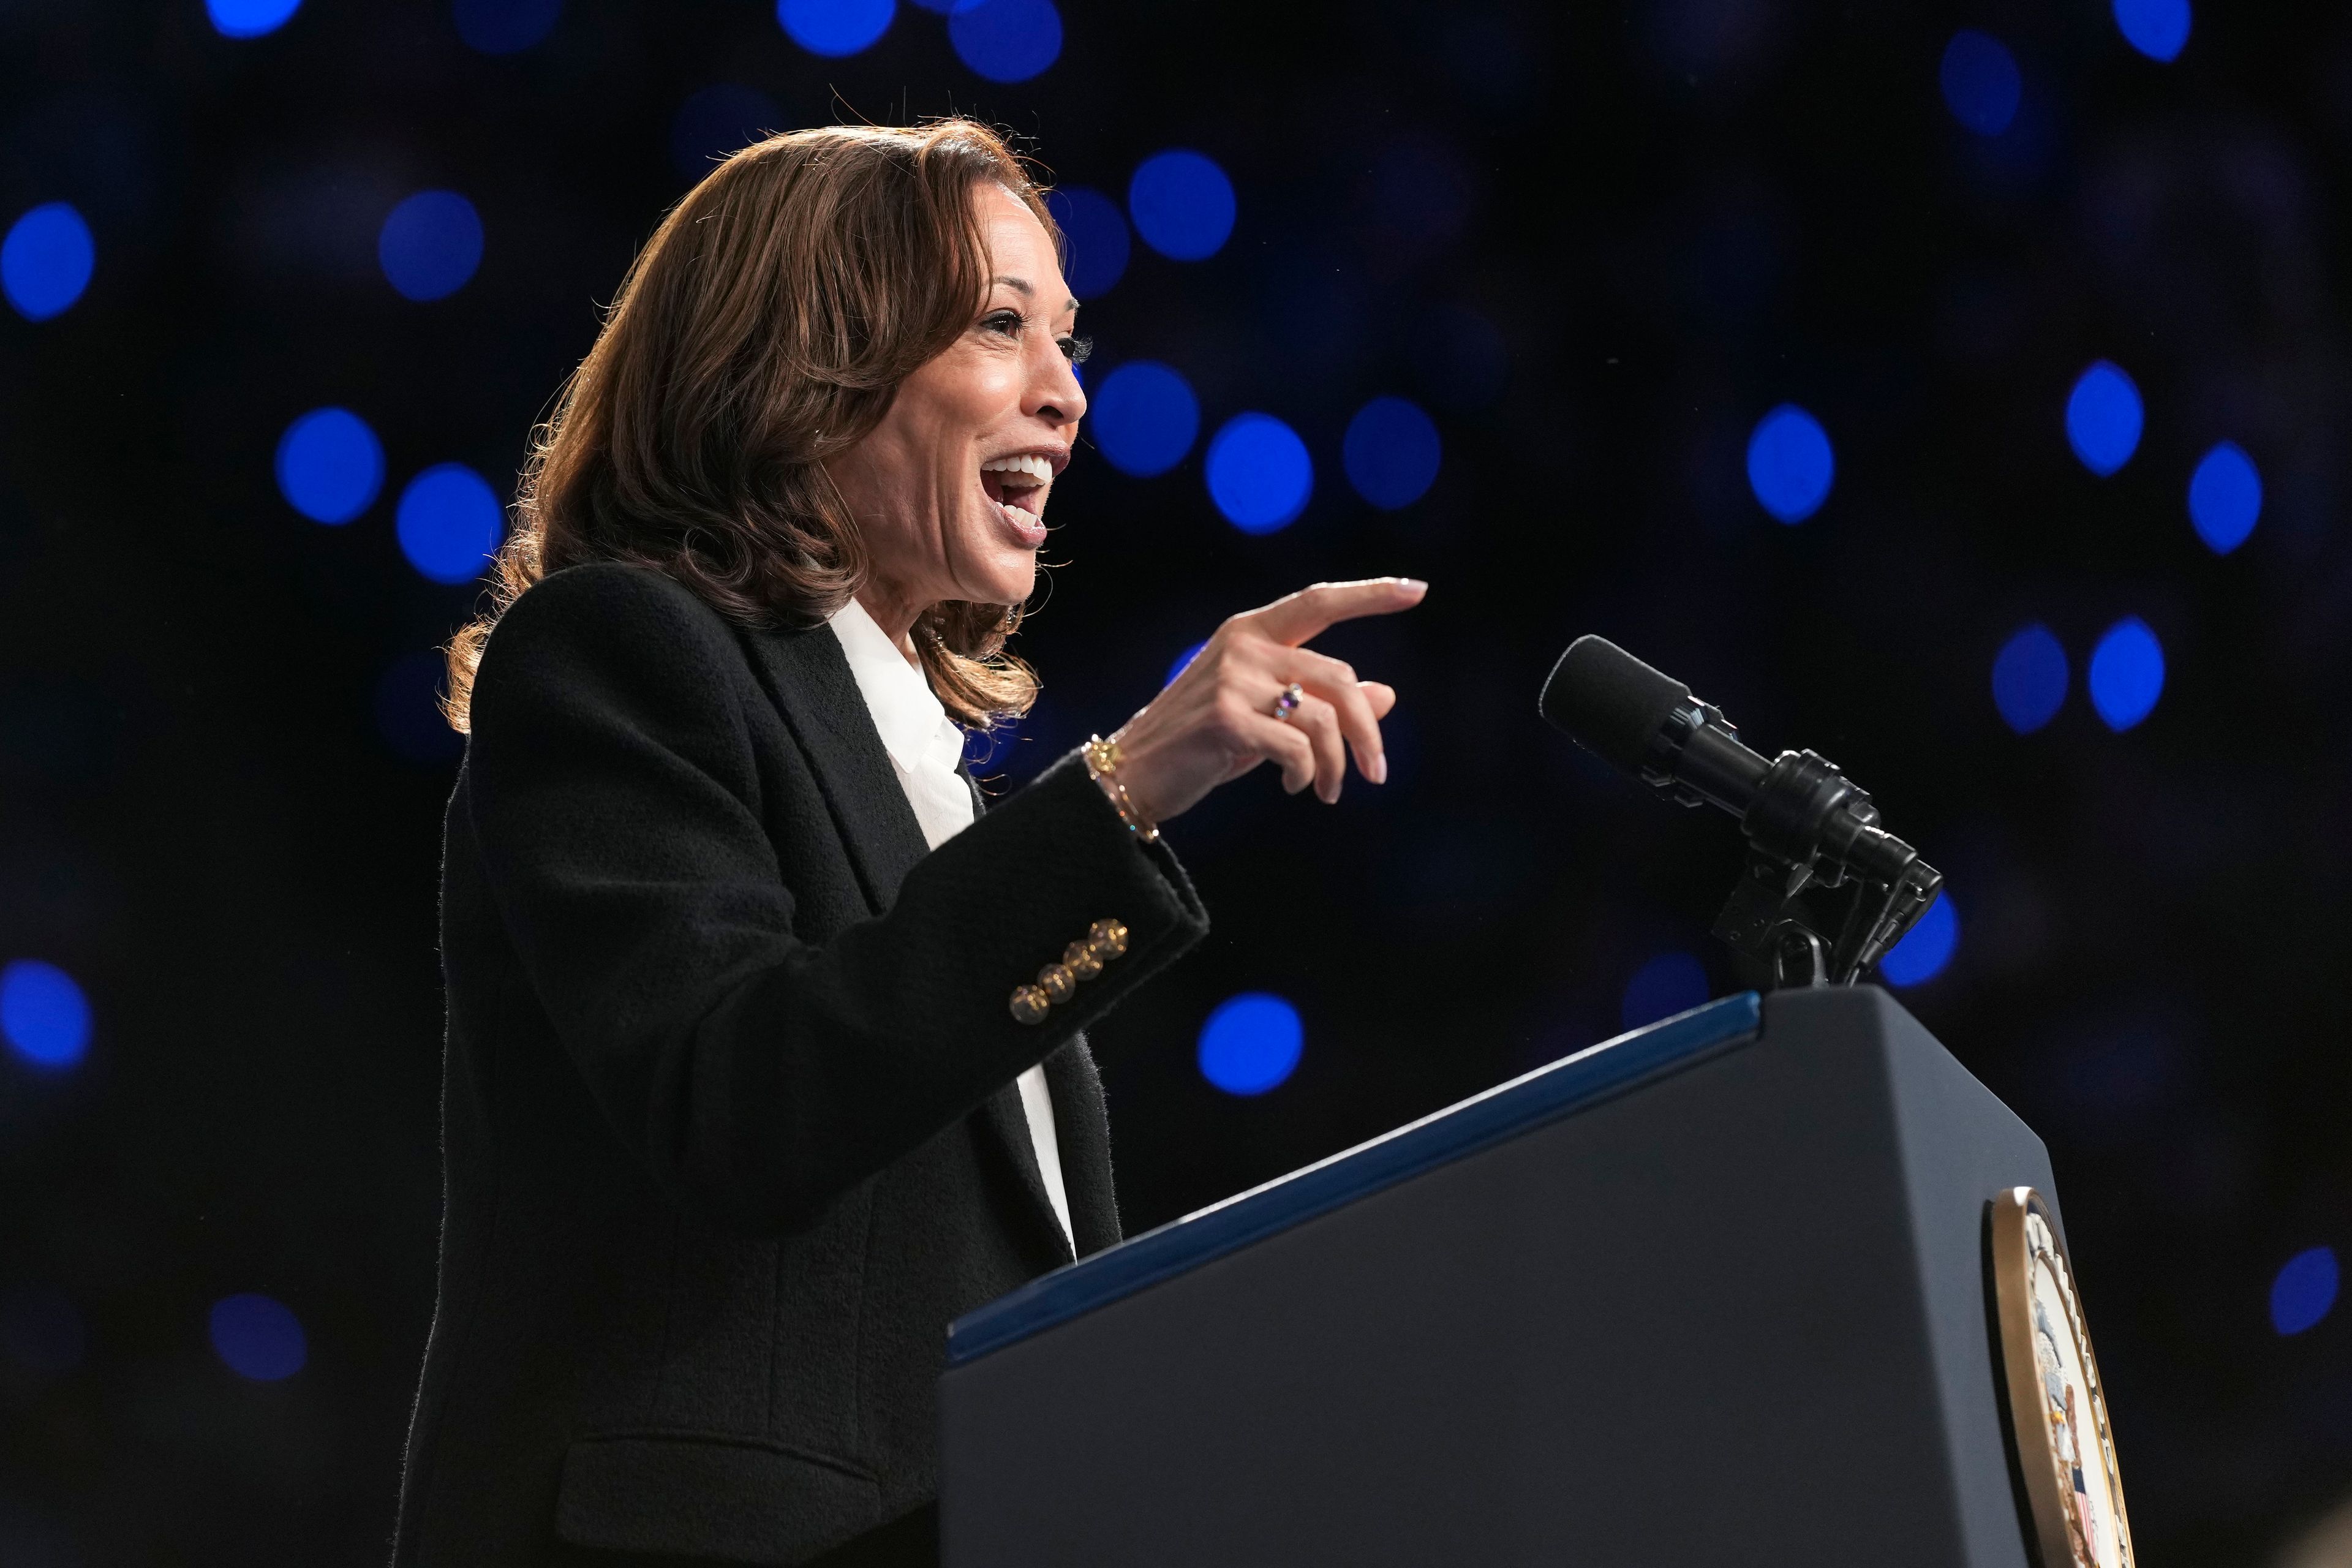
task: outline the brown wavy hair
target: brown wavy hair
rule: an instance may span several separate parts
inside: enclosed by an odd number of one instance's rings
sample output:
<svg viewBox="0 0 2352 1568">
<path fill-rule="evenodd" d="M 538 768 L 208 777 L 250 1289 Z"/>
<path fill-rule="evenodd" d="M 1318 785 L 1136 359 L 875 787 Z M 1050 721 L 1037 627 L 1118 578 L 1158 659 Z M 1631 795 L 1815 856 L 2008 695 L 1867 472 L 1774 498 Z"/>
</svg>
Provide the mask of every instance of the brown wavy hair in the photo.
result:
<svg viewBox="0 0 2352 1568">
<path fill-rule="evenodd" d="M 497 554 L 489 606 L 448 646 L 446 718 L 462 733 L 481 652 L 501 613 L 543 575 L 587 561 L 625 561 L 665 572 L 743 626 L 812 626 L 837 612 L 866 578 L 867 558 L 856 524 L 822 464 L 875 429 L 904 379 L 958 339 L 984 302 L 989 267 L 972 188 L 984 180 L 1003 184 L 1060 240 L 1029 167 L 988 127 L 952 118 L 918 128 L 830 127 L 776 135 L 727 158 L 670 212 L 634 263 L 590 353 L 566 383 L 522 469 L 511 531 Z M 1026 711 L 1038 689 L 1033 670 L 1004 649 L 1023 606 L 951 601 L 929 607 L 912 637 L 930 687 L 958 722 L 978 727 Z"/>
</svg>

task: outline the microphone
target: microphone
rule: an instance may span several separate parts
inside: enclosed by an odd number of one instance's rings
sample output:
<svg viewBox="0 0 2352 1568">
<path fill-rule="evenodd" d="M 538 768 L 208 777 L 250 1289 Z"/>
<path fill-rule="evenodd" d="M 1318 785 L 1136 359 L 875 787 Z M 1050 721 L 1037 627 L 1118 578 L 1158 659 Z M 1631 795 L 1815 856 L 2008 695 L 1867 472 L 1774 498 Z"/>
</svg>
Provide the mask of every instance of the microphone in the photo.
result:
<svg viewBox="0 0 2352 1568">
<path fill-rule="evenodd" d="M 1769 760 L 1741 742 L 1720 710 L 1693 695 L 1690 689 L 1601 637 L 1587 634 L 1570 645 L 1547 679 L 1538 700 L 1542 717 L 1589 751 L 1685 805 L 1712 805 L 1738 817 L 1750 847 L 1750 869 L 1717 922 L 1716 935 L 1772 963 L 1778 978 L 1791 957 L 1810 957 L 1813 983 L 1850 983 L 1891 948 L 1929 903 L 1943 879 L 1911 846 L 1884 831 L 1873 799 L 1817 752 L 1786 751 Z M 1834 889 L 1853 880 L 1862 887 L 1835 946 L 1823 942 L 1799 898 L 1809 888 Z"/>
</svg>

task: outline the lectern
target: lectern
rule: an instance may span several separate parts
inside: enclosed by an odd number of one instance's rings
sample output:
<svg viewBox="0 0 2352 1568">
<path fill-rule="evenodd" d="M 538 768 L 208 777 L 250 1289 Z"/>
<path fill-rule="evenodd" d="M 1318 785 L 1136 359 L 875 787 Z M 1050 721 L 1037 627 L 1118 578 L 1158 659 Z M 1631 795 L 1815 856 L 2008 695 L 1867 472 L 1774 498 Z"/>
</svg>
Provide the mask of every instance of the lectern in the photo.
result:
<svg viewBox="0 0 2352 1568">
<path fill-rule="evenodd" d="M 2031 1568 L 2036 1525 L 2016 1451 L 2049 1436 L 2039 1405 L 2012 1427 L 2011 1398 L 2038 1398 L 2030 1349 L 2021 1383 L 2006 1382 L 1988 1237 L 2003 1194 L 2036 1189 L 2047 1249 L 2063 1256 L 2047 1154 L 2035 1135 L 1885 993 L 1865 985 L 1737 995 L 1595 1047 L 1043 1279 L 955 1322 L 941 1390 L 943 1548 L 947 1568 L 1273 1568 L 1386 1564 Z"/>
</svg>

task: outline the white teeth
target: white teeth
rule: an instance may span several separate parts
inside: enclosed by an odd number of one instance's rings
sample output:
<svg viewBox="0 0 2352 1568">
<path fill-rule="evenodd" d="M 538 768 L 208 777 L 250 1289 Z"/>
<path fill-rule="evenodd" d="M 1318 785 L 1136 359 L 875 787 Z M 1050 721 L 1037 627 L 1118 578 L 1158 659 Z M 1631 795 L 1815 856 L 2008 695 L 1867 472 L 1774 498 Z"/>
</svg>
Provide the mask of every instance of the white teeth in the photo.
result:
<svg viewBox="0 0 2352 1568">
<path fill-rule="evenodd" d="M 984 461 L 980 468 L 984 472 L 1021 473 L 1035 479 L 1039 483 L 1049 483 L 1054 477 L 1051 461 L 1043 456 L 1015 456 Z"/>
</svg>

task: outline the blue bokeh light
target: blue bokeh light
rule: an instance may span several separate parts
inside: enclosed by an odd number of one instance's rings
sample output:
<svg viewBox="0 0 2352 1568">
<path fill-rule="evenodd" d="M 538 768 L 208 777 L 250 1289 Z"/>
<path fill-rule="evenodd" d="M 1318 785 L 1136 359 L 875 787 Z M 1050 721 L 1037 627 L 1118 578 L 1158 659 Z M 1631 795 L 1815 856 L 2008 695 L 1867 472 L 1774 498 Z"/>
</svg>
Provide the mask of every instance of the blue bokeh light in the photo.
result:
<svg viewBox="0 0 2352 1568">
<path fill-rule="evenodd" d="M 2007 130 L 2016 116 L 2021 98 L 2021 76 L 2014 56 L 2001 41 L 1976 29 L 1960 29 L 1949 41 L 1940 61 L 1939 82 L 1945 101 L 1956 119 L 1967 129 L 1981 136 L 1996 136 Z"/>
<path fill-rule="evenodd" d="M 1217 1005 L 1204 1023 L 1198 1039 L 1197 1058 L 1201 1072 L 1211 1084 L 1230 1094 L 1245 1097 L 1262 1094 L 1284 1083 L 1296 1068 L 1303 1050 L 1303 1026 L 1295 1006 L 1278 995 L 1255 992 L 1240 994 Z"/>
<path fill-rule="evenodd" d="M 2045 625 L 2032 622 L 2012 634 L 1997 654 L 1991 671 L 1991 689 L 1996 707 L 2005 723 L 2019 735 L 2030 734 L 2046 726 L 2062 708 L 2071 678 L 2070 662 L 2058 638 Z"/>
<path fill-rule="evenodd" d="M 223 36 L 234 38 L 247 38 L 266 35 L 284 26 L 299 10 L 302 0 L 206 0 L 207 16 L 214 28 Z"/>
<path fill-rule="evenodd" d="M 2179 57 L 2189 37 L 2192 17 L 2189 0 L 2112 0 L 2112 12 L 2117 26 L 2130 46 L 2151 59 L 2168 63 Z"/>
<path fill-rule="evenodd" d="M 1954 953 L 1959 935 L 1959 921 L 1948 890 L 1940 892 L 1910 930 L 1882 959 L 1878 973 L 1888 984 L 1897 987 L 1913 986 L 1933 978 L 1946 968 Z"/>
<path fill-rule="evenodd" d="M 2112 363 L 2101 359 L 2084 370 L 2074 384 L 2066 405 L 2065 420 L 2069 442 L 2080 460 L 2095 474 L 2104 478 L 2118 470 L 2135 453 L 2145 424 L 2142 399 L 2131 376 Z"/>
<path fill-rule="evenodd" d="M 2262 508 L 2263 490 L 2258 469 L 2248 454 L 2234 443 L 2224 441 L 2212 447 L 2199 463 L 2189 486 L 2188 503 L 2192 522 L 2200 539 L 2217 554 L 2227 554 L 2244 542 L 2255 526 Z"/>
<path fill-rule="evenodd" d="M 471 468 L 453 461 L 422 470 L 404 489 L 397 507 L 396 530 L 403 552 L 418 573 L 437 583 L 455 584 L 471 581 L 487 566 L 503 534 L 503 508 L 488 483 Z"/>
<path fill-rule="evenodd" d="M 1343 465 L 1351 483 L 1364 500 L 1383 510 L 1399 510 L 1417 500 L 1432 487 L 1441 466 L 1442 445 L 1436 426 L 1424 412 L 1406 399 L 1384 395 L 1369 401 L 1351 419 L 1343 440 Z"/>
<path fill-rule="evenodd" d="M 1063 45 L 1063 23 L 1052 0 L 955 0 L 949 16 L 949 35 L 953 48 L 964 64 L 982 78 L 1000 84 L 1030 80 L 1049 68 L 1058 57 Z"/>
<path fill-rule="evenodd" d="M 345 409 L 330 406 L 309 412 L 289 424 L 278 447 L 274 467 L 280 492 L 297 511 L 319 522 L 336 526 L 352 521 L 368 508 L 380 491 L 384 473 L 384 455 L 380 442 L 363 419 Z"/>
<path fill-rule="evenodd" d="M 2127 617 L 2110 627 L 2096 645 L 2088 665 L 2087 684 L 2094 708 L 2110 729 L 2121 732 L 2139 724 L 2155 708 L 2164 686 L 2166 668 L 2162 648 L 2154 631 L 2139 617 Z"/>
<path fill-rule="evenodd" d="M 16 221 L 0 245 L 0 284 L 14 310 L 31 321 L 46 321 L 60 314 L 82 298 L 95 268 L 95 247 L 91 232 L 79 213 L 69 204 L 56 201 L 31 207 Z"/>
<path fill-rule="evenodd" d="M 1119 366 L 1105 378 L 1090 400 L 1096 444 L 1108 461 L 1122 473 L 1140 478 L 1156 476 L 1171 468 L 1189 453 L 1199 433 L 1200 407 L 1192 389 L 1180 373 L 1158 361 L 1134 361 Z"/>
<path fill-rule="evenodd" d="M 1312 494 L 1313 465 L 1304 442 L 1289 426 L 1271 415 L 1246 411 L 1224 422 L 1208 445 L 1204 467 L 1210 495 L 1227 520 L 1246 534 L 1265 534 L 1281 530 L 1297 518 Z"/>
<path fill-rule="evenodd" d="M 378 257 L 383 274 L 396 291 L 414 301 L 435 301 L 455 293 L 473 277 L 482 258 L 485 236 L 479 216 L 468 199 L 453 191 L 433 190 L 415 194 L 398 204 L 384 220 L 379 237 Z"/>
<path fill-rule="evenodd" d="M 410 651 L 394 659 L 378 679 L 373 695 L 373 715 L 378 733 L 395 755 L 421 766 L 436 766 L 455 762 L 464 750 L 464 739 L 449 727 L 438 706 L 446 666 L 438 651 Z"/>
<path fill-rule="evenodd" d="M 1173 682 L 1207 646 L 1207 640 L 1203 639 L 1181 651 L 1170 665 L 1163 686 Z"/>
<path fill-rule="evenodd" d="M 1150 247 L 1174 260 L 1202 260 L 1216 253 L 1231 236 L 1238 210 L 1234 187 L 1223 169 L 1202 153 L 1180 148 L 1155 154 L 1139 164 L 1131 178 L 1128 196 L 1129 210 L 1136 229 Z"/>
<path fill-rule="evenodd" d="M 268 1296 L 257 1293 L 239 1293 L 217 1300 L 210 1310 L 208 1327 L 212 1344 L 223 1363 L 240 1376 L 257 1382 L 279 1382 L 299 1372 L 307 1363 L 307 1338 L 299 1319 L 289 1309 Z"/>
<path fill-rule="evenodd" d="M 2273 1283 L 2268 1302 L 2273 1329 L 2284 1337 L 2308 1331 L 2326 1318 L 2334 1306 L 2340 1286 L 2339 1261 L 2331 1247 L 2320 1246 L 2297 1253 L 2282 1267 Z"/>
<path fill-rule="evenodd" d="M 92 1030 L 91 1009 L 79 985 L 62 968 L 37 959 L 18 959 L 0 967 L 0 1034 L 21 1060 L 44 1071 L 63 1071 L 78 1064 L 86 1053 Z"/>
<path fill-rule="evenodd" d="M 1834 456 L 1824 428 L 1810 413 L 1793 405 L 1783 405 L 1768 413 L 1755 428 L 1747 449 L 1747 471 L 1753 494 L 1770 515 L 1786 525 L 1801 522 L 1817 511 L 1828 497 L 1834 477 Z"/>
<path fill-rule="evenodd" d="M 1087 186 L 1055 188 L 1046 195 L 1047 208 L 1063 232 L 1068 253 L 1066 263 L 1066 279 L 1073 293 L 1083 301 L 1099 297 L 1117 283 L 1128 267 L 1132 245 L 1126 217 L 1113 199 Z"/>
<path fill-rule="evenodd" d="M 673 118 L 670 140 L 672 162 L 683 177 L 698 181 L 711 172 L 719 160 L 784 127 L 784 116 L 776 102 L 760 90 L 736 83 L 725 82 L 707 86 L 687 98 Z"/>
<path fill-rule="evenodd" d="M 1641 965 L 1628 981 L 1621 999 L 1621 1023 L 1625 1030 L 1636 1029 L 1705 1004 L 1710 997 L 1711 988 L 1701 961 L 1686 952 L 1670 951 L 1655 955 Z"/>
<path fill-rule="evenodd" d="M 825 58 L 844 58 L 860 53 L 878 41 L 888 29 L 895 16 L 895 0 L 778 0 L 776 12 L 779 23 L 793 40 L 812 54 Z"/>
<path fill-rule="evenodd" d="M 486 55 L 501 56 L 521 52 L 541 42 L 551 31 L 562 15 L 562 0 L 454 0 L 454 18 L 461 38 L 472 48 Z"/>
</svg>

